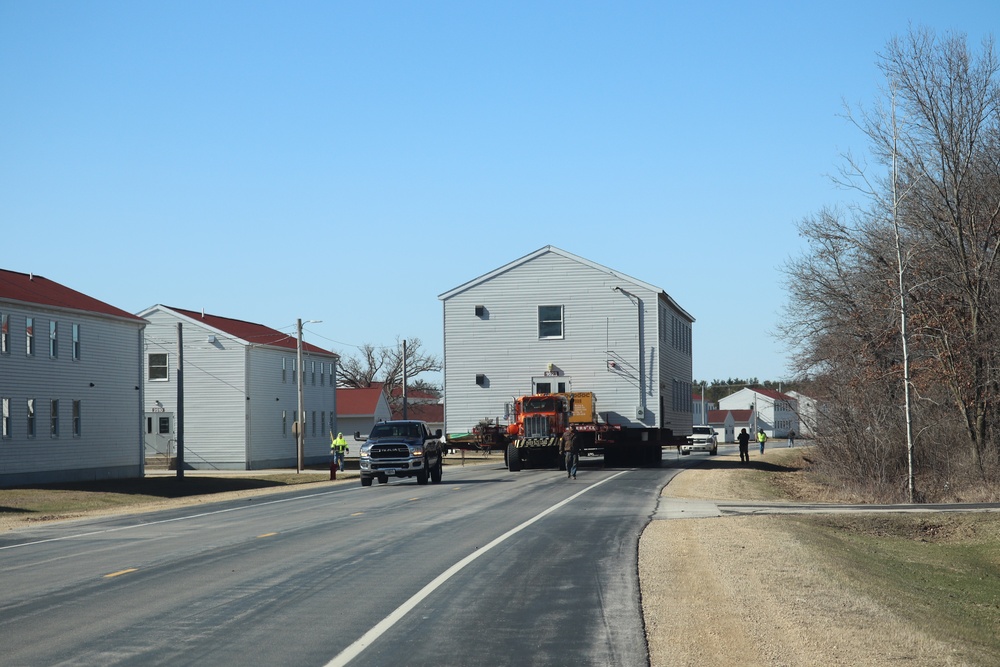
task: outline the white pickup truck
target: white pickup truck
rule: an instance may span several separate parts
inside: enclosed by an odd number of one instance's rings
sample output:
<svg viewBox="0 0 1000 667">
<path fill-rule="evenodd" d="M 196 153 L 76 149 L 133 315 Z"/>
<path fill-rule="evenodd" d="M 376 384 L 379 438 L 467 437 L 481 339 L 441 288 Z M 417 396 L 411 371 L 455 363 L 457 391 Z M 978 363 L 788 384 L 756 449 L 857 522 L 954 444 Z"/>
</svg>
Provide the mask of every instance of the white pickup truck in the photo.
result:
<svg viewBox="0 0 1000 667">
<path fill-rule="evenodd" d="M 691 435 L 687 436 L 686 443 L 681 445 L 680 452 L 683 455 L 688 455 L 694 451 L 707 452 L 711 455 L 717 455 L 717 437 L 715 431 L 711 426 L 703 425 L 696 425 L 692 427 L 693 431 Z"/>
</svg>

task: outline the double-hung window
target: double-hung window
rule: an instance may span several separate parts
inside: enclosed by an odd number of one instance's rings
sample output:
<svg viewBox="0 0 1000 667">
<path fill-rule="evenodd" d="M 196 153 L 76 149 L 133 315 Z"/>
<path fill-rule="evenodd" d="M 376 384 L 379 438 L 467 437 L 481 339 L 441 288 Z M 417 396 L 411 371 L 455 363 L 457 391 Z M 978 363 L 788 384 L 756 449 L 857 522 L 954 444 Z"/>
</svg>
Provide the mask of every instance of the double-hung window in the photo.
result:
<svg viewBox="0 0 1000 667">
<path fill-rule="evenodd" d="M 80 324 L 72 324 L 72 360 L 80 360 L 81 356 Z"/>
<path fill-rule="evenodd" d="M 58 358 L 58 324 L 56 320 L 51 320 L 49 323 L 49 358 Z"/>
<path fill-rule="evenodd" d="M 8 354 L 10 350 L 9 317 L 9 313 L 0 313 L 0 354 Z"/>
<path fill-rule="evenodd" d="M 151 381 L 168 381 L 168 353 L 152 353 L 148 355 L 148 379 Z"/>
<path fill-rule="evenodd" d="M 563 329 L 563 306 L 558 306 L 549 305 L 545 306 L 538 306 L 538 338 L 545 339 L 563 338 L 564 334 Z"/>
<path fill-rule="evenodd" d="M 26 323 L 25 334 L 26 354 L 29 356 L 34 356 L 35 352 L 34 325 L 34 318 L 30 317 L 26 317 Z"/>
</svg>

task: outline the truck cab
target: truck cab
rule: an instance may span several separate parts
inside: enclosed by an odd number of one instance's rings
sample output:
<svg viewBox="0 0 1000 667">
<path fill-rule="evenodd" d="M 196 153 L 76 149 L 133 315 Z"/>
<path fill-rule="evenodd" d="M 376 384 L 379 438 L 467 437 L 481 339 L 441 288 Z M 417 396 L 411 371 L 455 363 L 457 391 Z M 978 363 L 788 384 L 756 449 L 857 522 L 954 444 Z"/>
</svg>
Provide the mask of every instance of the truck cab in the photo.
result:
<svg viewBox="0 0 1000 667">
<path fill-rule="evenodd" d="M 388 482 L 389 477 L 405 478 L 416 477 L 417 484 L 441 483 L 444 447 L 441 441 L 441 430 L 431 433 L 425 422 L 414 420 L 377 422 L 368 436 L 363 436 L 357 431 L 354 438 L 365 443 L 360 447 L 359 458 L 360 478 L 362 486 L 370 486 L 376 478 L 380 484 Z"/>
</svg>

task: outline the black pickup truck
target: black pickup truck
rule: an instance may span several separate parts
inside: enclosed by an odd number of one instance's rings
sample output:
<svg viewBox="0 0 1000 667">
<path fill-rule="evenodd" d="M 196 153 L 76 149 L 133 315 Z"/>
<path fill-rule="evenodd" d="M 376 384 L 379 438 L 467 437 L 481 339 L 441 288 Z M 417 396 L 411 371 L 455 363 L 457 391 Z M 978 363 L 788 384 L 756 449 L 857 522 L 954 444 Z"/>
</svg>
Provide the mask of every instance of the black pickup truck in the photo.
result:
<svg viewBox="0 0 1000 667">
<path fill-rule="evenodd" d="M 440 483 L 442 474 L 444 446 L 441 441 L 441 431 L 430 432 L 425 422 L 412 420 L 378 422 L 368 436 L 362 436 L 359 431 L 355 433 L 355 439 L 364 442 L 360 449 L 359 461 L 361 486 L 371 486 L 374 479 L 378 479 L 379 483 L 386 483 L 389 477 L 405 478 L 416 477 L 418 484 Z"/>
</svg>

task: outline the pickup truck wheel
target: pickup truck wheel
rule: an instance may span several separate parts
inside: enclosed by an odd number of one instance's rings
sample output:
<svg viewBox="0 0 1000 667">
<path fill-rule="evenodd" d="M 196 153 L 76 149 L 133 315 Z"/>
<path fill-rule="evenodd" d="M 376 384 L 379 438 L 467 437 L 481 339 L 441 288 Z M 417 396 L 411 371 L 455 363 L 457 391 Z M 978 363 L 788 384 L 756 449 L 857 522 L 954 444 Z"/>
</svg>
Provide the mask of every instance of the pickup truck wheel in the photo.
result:
<svg viewBox="0 0 1000 667">
<path fill-rule="evenodd" d="M 379 484 L 386 484 L 388 481 L 388 477 L 385 475 L 379 475 L 377 479 L 378 479 Z"/>
<path fill-rule="evenodd" d="M 439 456 L 437 464 L 431 469 L 430 474 L 430 479 L 433 484 L 440 484 L 442 477 L 442 473 L 443 463 L 441 457 Z"/>
<path fill-rule="evenodd" d="M 710 453 L 710 455 L 717 455 L 718 452 L 717 445 L 713 447 Z"/>
<path fill-rule="evenodd" d="M 373 481 L 371 477 L 362 476 L 360 479 L 362 487 L 369 487 L 371 486 Z"/>
<path fill-rule="evenodd" d="M 508 445 L 507 452 L 507 464 L 509 472 L 518 472 L 521 468 L 521 463 L 517 449 L 512 442 Z"/>
<path fill-rule="evenodd" d="M 428 482 L 428 473 L 427 462 L 425 458 L 423 462 L 423 467 L 418 471 L 416 475 L 417 483 L 420 485 L 426 485 Z"/>
</svg>

